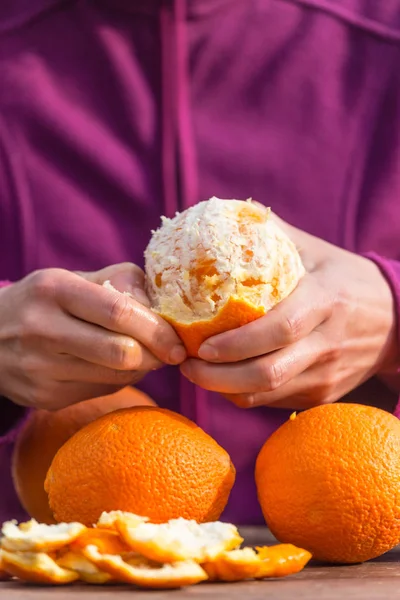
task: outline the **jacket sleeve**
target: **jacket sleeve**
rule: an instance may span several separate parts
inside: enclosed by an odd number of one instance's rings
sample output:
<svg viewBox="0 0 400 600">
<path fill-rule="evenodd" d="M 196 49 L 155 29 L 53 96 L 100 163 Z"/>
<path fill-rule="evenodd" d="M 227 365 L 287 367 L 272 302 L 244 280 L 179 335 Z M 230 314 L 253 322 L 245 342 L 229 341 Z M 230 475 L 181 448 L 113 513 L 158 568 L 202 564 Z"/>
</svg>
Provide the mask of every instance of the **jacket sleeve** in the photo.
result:
<svg viewBox="0 0 400 600">
<path fill-rule="evenodd" d="M 28 411 L 26 408 L 16 405 L 6 398 L 0 396 L 0 445 L 10 443 L 13 441 Z M 0 288 L 10 284 L 10 282 L 0 281 Z"/>
<path fill-rule="evenodd" d="M 0 523 L 8 519 L 13 518 L 19 520 L 24 520 L 27 516 L 20 503 L 12 480 L 12 473 L 11 469 L 14 446 L 18 434 L 30 411 L 13 403 L 5 397 L 0 396 L 0 487 L 1 491 L 0 514 Z M 0 288 L 10 283 L 8 282 L 0 282 Z"/>
<path fill-rule="evenodd" d="M 394 304 L 396 317 L 396 333 L 398 353 L 395 367 L 393 372 L 381 378 L 385 383 L 399 395 L 399 400 L 395 409 L 395 415 L 400 418 L 400 261 L 386 258 L 374 252 L 367 252 L 362 255 L 375 262 L 390 285 L 394 300 Z"/>
</svg>

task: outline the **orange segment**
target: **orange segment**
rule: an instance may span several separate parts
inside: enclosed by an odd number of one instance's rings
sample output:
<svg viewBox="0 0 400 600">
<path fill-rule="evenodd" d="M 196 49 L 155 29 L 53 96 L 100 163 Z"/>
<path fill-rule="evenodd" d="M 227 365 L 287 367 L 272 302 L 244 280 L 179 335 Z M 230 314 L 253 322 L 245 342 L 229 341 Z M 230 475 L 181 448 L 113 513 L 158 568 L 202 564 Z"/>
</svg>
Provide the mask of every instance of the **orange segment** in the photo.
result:
<svg viewBox="0 0 400 600">
<path fill-rule="evenodd" d="M 85 549 L 85 556 L 100 569 L 109 573 L 116 581 L 128 583 L 147 588 L 160 589 L 177 588 L 198 583 L 207 579 L 207 575 L 203 569 L 197 563 L 190 561 L 186 561 L 173 564 L 162 565 L 148 561 L 142 557 L 136 557 L 124 560 L 120 556 L 114 555 L 106 555 L 100 554 L 95 546 L 90 546 Z"/>
<path fill-rule="evenodd" d="M 3 567 L 9 574 L 22 580 L 28 582 L 53 585 L 59 585 L 68 584 L 78 580 L 79 576 L 76 572 L 60 567 L 51 557 L 44 553 L 33 553 L 29 552 L 17 553 L 12 553 L 7 551 L 3 551 L 2 556 Z"/>
</svg>

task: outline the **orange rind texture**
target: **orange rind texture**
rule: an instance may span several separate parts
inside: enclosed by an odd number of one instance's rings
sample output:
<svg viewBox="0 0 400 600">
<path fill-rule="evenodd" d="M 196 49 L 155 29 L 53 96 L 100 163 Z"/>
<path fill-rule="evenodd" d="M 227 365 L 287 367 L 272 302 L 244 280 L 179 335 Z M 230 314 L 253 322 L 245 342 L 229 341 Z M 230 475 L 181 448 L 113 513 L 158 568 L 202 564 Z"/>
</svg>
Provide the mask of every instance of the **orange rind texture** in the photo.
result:
<svg viewBox="0 0 400 600">
<path fill-rule="evenodd" d="M 129 512 L 149 517 L 152 522 L 162 523 L 180 516 L 200 522 L 212 521 L 219 518 L 227 503 L 235 478 L 235 469 L 227 452 L 209 435 L 193 422 L 178 413 L 156 407 L 140 406 L 118 410 L 101 417 L 79 431 L 62 446 L 55 456 L 47 474 L 45 485 L 53 515 L 58 522 L 78 521 L 88 526 L 97 522 L 103 511 L 116 511 Z M 113 516 L 101 526 L 113 527 Z M 85 490 L 84 503 L 77 490 Z"/>
<path fill-rule="evenodd" d="M 395 547 L 400 542 L 400 420 L 387 411 L 366 405 L 339 402 L 310 408 L 289 419 L 269 437 L 260 452 L 256 462 L 255 476 L 259 501 L 266 521 L 275 538 L 283 543 L 291 543 L 310 551 L 316 560 L 332 563 L 347 564 L 361 563 L 378 557 Z"/>
<path fill-rule="evenodd" d="M 196 356 L 202 342 L 212 336 L 244 325 L 264 315 L 292 292 L 305 272 L 300 256 L 294 244 L 271 217 L 270 210 L 259 204 L 248 201 L 211 199 L 177 214 L 173 219 L 162 218 L 162 226 L 153 233 L 145 252 L 146 288 L 154 311 L 170 322 L 181 338 L 190 356 Z"/>
<path fill-rule="evenodd" d="M 161 589 L 177 588 L 192 585 L 209 580 L 231 582 L 247 579 L 262 579 L 268 577 L 281 577 L 296 573 L 304 567 L 310 558 L 308 552 L 290 545 L 279 545 L 269 548 L 239 548 L 242 539 L 234 525 L 220 522 L 199 524 L 185 519 L 177 519 L 161 524 L 148 523 L 145 518 L 127 512 L 113 511 L 102 515 L 93 528 L 84 528 L 78 537 L 49 552 L 16 551 L 0 550 L 0 565 L 5 576 L 36 584 L 63 585 L 77 581 L 95 585 L 114 583 L 129 584 L 144 588 Z M 42 547 L 51 547 L 53 532 L 48 526 L 40 528 L 42 539 L 38 537 L 39 524 L 25 523 L 18 527 L 36 531 L 35 543 Z M 6 527 L 6 537 L 9 533 L 15 539 L 15 530 Z M 111 523 L 113 527 L 104 529 L 102 525 Z"/>
</svg>

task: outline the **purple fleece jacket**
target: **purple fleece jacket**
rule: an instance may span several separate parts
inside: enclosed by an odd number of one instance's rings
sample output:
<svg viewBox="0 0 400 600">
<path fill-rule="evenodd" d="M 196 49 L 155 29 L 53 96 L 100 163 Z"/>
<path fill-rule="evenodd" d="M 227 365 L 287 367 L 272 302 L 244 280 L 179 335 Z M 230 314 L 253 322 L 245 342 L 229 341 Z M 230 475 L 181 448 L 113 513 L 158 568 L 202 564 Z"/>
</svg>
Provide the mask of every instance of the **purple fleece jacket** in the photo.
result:
<svg viewBox="0 0 400 600">
<path fill-rule="evenodd" d="M 143 266 L 143 252 L 152 229 L 158 227 L 160 215 L 174 212 L 213 195 L 229 198 L 252 198 L 271 206 L 284 220 L 353 252 L 371 254 L 389 280 L 400 312 L 400 0 L 71 0 L 1 0 L 0 5 L 0 280 L 15 281 L 35 269 L 54 267 L 91 271 L 126 259 Z M 177 368 L 167 368 L 147 376 L 140 386 L 162 406 L 177 410 L 196 420 L 230 452 L 239 475 L 224 517 L 239 523 L 262 523 L 262 518 L 256 497 L 253 472 L 256 455 L 265 439 L 287 418 L 287 411 L 262 408 L 242 412 L 216 394 L 206 392 L 181 379 Z M 23 517 L 10 477 L 10 459 L 18 424 L 25 412 L 0 398 L 0 423 L 4 435 L 0 440 L 0 520 Z M 399 395 L 374 378 L 353 393 L 353 399 L 395 408 Z"/>
</svg>

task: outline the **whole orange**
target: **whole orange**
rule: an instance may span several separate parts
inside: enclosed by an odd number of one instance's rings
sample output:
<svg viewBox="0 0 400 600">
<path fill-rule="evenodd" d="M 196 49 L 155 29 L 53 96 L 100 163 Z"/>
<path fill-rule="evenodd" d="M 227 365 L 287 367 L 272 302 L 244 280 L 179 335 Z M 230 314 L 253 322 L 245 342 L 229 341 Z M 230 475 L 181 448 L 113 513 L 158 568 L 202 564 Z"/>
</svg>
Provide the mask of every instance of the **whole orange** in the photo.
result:
<svg viewBox="0 0 400 600">
<path fill-rule="evenodd" d="M 353 404 L 336 403 L 310 409 L 284 423 L 266 442 L 258 456 L 255 473 L 259 499 L 267 523 L 278 540 L 295 544 L 310 551 L 315 559 L 337 563 L 358 563 L 377 557 L 394 547 L 400 540 L 400 421 L 392 415 L 377 408 Z"/>
<path fill-rule="evenodd" d="M 99 418 L 76 433 L 56 454 L 46 477 L 45 488 L 48 494 L 50 507 L 57 521 L 78 521 L 88 525 L 95 523 L 103 511 L 122 510 L 149 517 L 154 522 L 163 522 L 172 518 L 183 517 L 201 522 L 217 519 L 226 505 L 235 477 L 235 470 L 226 451 L 197 425 L 180 415 L 165 409 L 146 407 L 138 407 L 130 409 L 123 409 Z"/>
<path fill-rule="evenodd" d="M 48 498 L 44 488 L 44 483 L 47 472 L 56 453 L 63 444 L 75 433 L 84 426 L 103 415 L 121 408 L 139 405 L 154 405 L 152 399 L 141 391 L 131 387 L 127 387 L 113 394 L 85 401 L 54 412 L 39 410 L 33 412 L 23 426 L 17 438 L 12 461 L 12 472 L 14 484 L 22 505 L 30 516 L 43 523 L 55 523 L 54 519 L 48 503 Z"/>
</svg>

